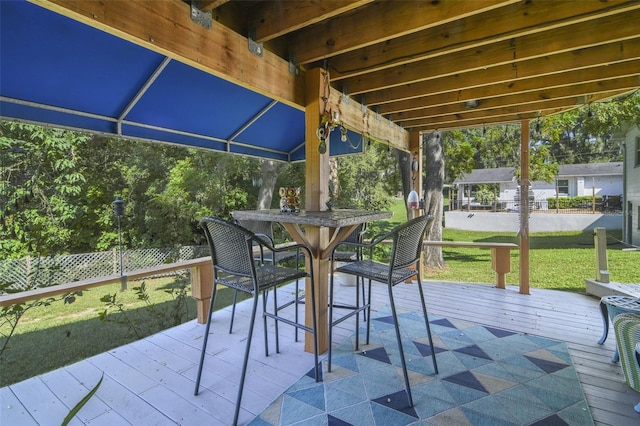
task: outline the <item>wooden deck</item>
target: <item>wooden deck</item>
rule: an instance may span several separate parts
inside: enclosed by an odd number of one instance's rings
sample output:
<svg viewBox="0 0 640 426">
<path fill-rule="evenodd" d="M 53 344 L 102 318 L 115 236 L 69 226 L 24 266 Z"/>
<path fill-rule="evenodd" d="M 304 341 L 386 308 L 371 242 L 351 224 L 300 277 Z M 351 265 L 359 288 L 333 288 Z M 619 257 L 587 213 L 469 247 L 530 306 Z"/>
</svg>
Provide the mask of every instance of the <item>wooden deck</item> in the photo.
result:
<svg viewBox="0 0 640 426">
<path fill-rule="evenodd" d="M 204 326 L 193 321 L 56 371 L 1 389 L 0 425 L 59 425 L 71 407 L 87 393 L 104 373 L 104 379 L 100 389 L 70 424 L 108 425 L 191 424 L 225 425 L 232 419 L 241 359 L 245 344 L 248 304 L 243 302 L 238 307 L 234 334 L 228 334 L 229 309 L 215 313 L 200 396 L 192 395 Z M 596 343 L 603 330 L 597 299 L 589 296 L 549 290 L 531 289 L 531 295 L 520 295 L 514 286 L 503 290 L 484 284 L 441 283 L 428 281 L 425 285 L 429 313 L 448 318 L 455 318 L 566 341 L 581 381 L 596 425 L 640 425 L 640 414 L 633 412 L 633 405 L 640 400 L 640 395 L 626 386 L 620 367 L 610 362 L 616 342 L 612 334 L 602 347 Z M 313 355 L 303 352 L 303 342 L 294 343 L 292 328 L 281 326 L 281 353 L 274 354 L 273 333 L 270 333 L 271 355 L 265 358 L 261 328 L 256 330 L 240 419 L 241 423 L 247 423 L 301 376 L 313 367 Z M 396 287 L 397 307 L 403 310 L 419 310 L 414 283 Z M 388 303 L 385 286 L 374 285 L 374 310 Z M 335 334 L 345 337 L 353 333 L 353 323 L 341 323 Z M 352 287 L 338 286 L 340 296 L 353 291 Z"/>
</svg>

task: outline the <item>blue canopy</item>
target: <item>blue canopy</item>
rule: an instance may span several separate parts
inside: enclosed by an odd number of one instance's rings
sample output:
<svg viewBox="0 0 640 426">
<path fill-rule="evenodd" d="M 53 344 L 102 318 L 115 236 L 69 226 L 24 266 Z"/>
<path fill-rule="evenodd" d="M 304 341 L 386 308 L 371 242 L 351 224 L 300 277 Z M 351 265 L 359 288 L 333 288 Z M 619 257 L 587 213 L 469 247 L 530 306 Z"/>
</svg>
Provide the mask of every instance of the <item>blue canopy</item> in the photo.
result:
<svg viewBox="0 0 640 426">
<path fill-rule="evenodd" d="M 284 161 L 296 161 L 305 159 L 305 112 L 120 38 L 25 1 L 1 1 L 0 6 L 0 117 L 6 120 L 17 120 L 143 140 L 164 142 Z M 362 144 L 356 149 L 340 141 L 340 133 L 335 131 L 331 133 L 330 155 L 345 154 L 362 150 Z M 349 139 L 359 141 L 362 137 L 349 131 Z"/>
</svg>

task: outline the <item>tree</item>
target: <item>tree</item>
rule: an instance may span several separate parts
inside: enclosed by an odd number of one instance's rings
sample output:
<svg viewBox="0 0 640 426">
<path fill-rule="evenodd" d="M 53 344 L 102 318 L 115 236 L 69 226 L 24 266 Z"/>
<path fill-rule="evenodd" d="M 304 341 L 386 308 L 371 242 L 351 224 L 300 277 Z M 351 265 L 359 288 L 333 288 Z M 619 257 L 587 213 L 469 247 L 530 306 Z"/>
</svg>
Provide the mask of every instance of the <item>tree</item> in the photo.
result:
<svg viewBox="0 0 640 426">
<path fill-rule="evenodd" d="M 337 162 L 338 179 L 332 183 L 334 190 L 334 208 L 351 208 L 375 210 L 388 210 L 390 202 L 387 181 L 393 172 L 388 166 L 390 150 L 377 144 L 372 144 L 361 154 L 338 157 Z"/>
<path fill-rule="evenodd" d="M 273 194 L 277 178 L 279 167 L 273 160 L 261 160 L 261 179 L 261 183 L 259 186 L 257 209 L 269 209 L 271 206 L 273 198 Z"/>
<path fill-rule="evenodd" d="M 622 161 L 622 150 L 618 143 L 612 137 L 620 128 L 624 122 L 633 123 L 640 123 L 640 93 L 636 91 L 630 95 L 604 102 L 589 104 L 565 113 L 545 117 L 535 124 L 538 131 L 534 132 L 537 145 L 544 145 L 548 147 L 550 157 L 560 164 L 572 164 L 605 161 Z"/>
<path fill-rule="evenodd" d="M 424 204 L 425 213 L 434 217 L 428 226 L 425 239 L 429 240 L 440 241 L 442 237 L 443 197 L 443 192 L 445 173 L 444 149 L 441 132 L 434 132 L 423 136 L 425 160 L 424 199 Z M 435 268 L 439 269 L 443 268 L 445 264 L 443 259 L 441 247 L 430 246 L 426 246 L 424 250 L 424 263 L 427 268 Z"/>
<path fill-rule="evenodd" d="M 81 147 L 91 139 L 89 135 L 66 130 L 47 128 L 22 123 L 2 122 L 0 126 L 0 151 L 2 155 L 0 174 L 0 204 L 3 210 L 0 222 L 0 258 L 23 257 L 32 250 L 43 254 L 64 252 L 76 243 L 73 237 L 74 221 L 84 213 L 76 201 L 84 196 L 87 179 L 84 171 L 80 166 L 82 155 Z"/>
</svg>

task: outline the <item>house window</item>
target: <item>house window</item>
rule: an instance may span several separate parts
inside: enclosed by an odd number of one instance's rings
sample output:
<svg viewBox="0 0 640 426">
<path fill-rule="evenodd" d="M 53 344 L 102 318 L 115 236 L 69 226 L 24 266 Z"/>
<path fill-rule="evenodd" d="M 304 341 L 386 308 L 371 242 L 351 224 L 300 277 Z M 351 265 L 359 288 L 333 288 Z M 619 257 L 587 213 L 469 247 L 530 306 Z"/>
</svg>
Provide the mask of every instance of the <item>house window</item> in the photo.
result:
<svg viewBox="0 0 640 426">
<path fill-rule="evenodd" d="M 561 180 L 557 180 L 556 183 L 556 190 L 558 195 L 561 196 L 568 196 L 569 194 L 569 181 L 565 179 Z"/>
<path fill-rule="evenodd" d="M 635 149 L 635 167 L 640 166 L 640 137 L 638 137 L 636 138 Z"/>
</svg>

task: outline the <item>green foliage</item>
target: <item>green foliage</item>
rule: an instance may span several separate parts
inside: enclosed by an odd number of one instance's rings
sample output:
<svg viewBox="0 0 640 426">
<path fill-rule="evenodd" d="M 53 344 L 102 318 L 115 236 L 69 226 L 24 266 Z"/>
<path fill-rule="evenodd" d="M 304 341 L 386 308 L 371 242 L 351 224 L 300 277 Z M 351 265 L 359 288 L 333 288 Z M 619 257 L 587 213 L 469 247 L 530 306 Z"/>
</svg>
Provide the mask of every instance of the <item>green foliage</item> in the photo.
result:
<svg viewBox="0 0 640 426">
<path fill-rule="evenodd" d="M 51 297 L 44 299 L 38 299 L 26 302 L 17 303 L 12 305 L 4 306 L 0 309 L 0 360 L 2 360 L 5 350 L 10 349 L 10 342 L 15 333 L 20 321 L 27 312 L 34 308 L 50 306 L 53 302 L 61 301 L 65 304 L 70 304 L 76 301 L 76 296 L 82 296 L 82 291 L 78 291 L 69 293 L 56 297 Z M 11 293 L 16 292 L 11 287 L 4 283 L 0 283 L 0 294 L 5 293 Z"/>
<path fill-rule="evenodd" d="M 2 151 L 0 173 L 0 204 L 4 208 L 0 220 L 0 258 L 21 257 L 34 250 L 43 253 L 60 253 L 75 244 L 68 226 L 83 213 L 78 200 L 83 199 L 83 189 L 88 179 L 78 165 L 82 162 L 82 147 L 90 138 L 85 134 L 18 123 L 2 122 L 0 126 L 0 153 Z"/>
<path fill-rule="evenodd" d="M 113 199 L 119 195 L 125 202 L 125 215 L 120 218 L 124 248 L 177 246 L 203 243 L 197 224 L 201 217 L 211 215 L 230 218 L 232 210 L 256 206 L 257 192 L 251 181 L 260 171 L 257 159 L 159 144 L 126 141 L 69 131 L 4 121 L 0 125 L 0 206 L 0 259 L 24 257 L 30 255 L 68 254 L 108 250 L 118 244 L 118 220 L 113 214 Z M 297 167 L 297 177 L 303 168 Z"/>
<path fill-rule="evenodd" d="M 474 154 L 479 146 L 477 142 L 477 136 L 472 136 L 468 138 L 469 131 L 457 130 L 442 133 L 445 156 L 445 181 L 451 182 L 463 174 L 471 172 L 476 166 L 476 161 L 474 158 Z"/>
<path fill-rule="evenodd" d="M 622 161 L 622 151 L 618 142 L 614 140 L 613 135 L 620 130 L 623 123 L 640 123 L 640 92 L 636 92 L 630 95 L 609 101 L 589 104 L 565 113 L 554 115 L 541 119 L 539 124 L 540 132 L 534 131 L 534 146 L 541 145 L 547 145 L 549 158 L 560 164 L 571 164 L 612 161 Z"/>
<path fill-rule="evenodd" d="M 92 290 L 84 292 L 82 297 L 77 297 L 73 305 L 57 303 L 35 307 L 24 313 L 12 338 L 11 344 L 0 358 L 0 386 L 6 386 L 107 351 L 138 339 L 128 326 L 114 321 L 100 321 L 98 315 L 104 308 L 104 303 L 100 301 L 101 295 L 117 293 L 117 302 L 123 304 L 129 315 L 137 321 L 136 327 L 141 330 L 150 330 L 153 334 L 162 331 L 167 325 L 160 325 L 155 315 L 149 311 L 145 302 L 139 299 L 139 294 L 131 289 L 122 291 L 119 283 L 101 287 L 100 291 Z M 153 302 L 155 311 L 167 311 L 167 323 L 173 324 L 171 311 L 177 306 L 174 296 L 170 293 L 175 286 L 172 279 L 160 278 L 146 280 L 146 291 Z M 216 309 L 224 308 L 233 301 L 234 290 L 219 286 L 216 298 Z M 184 299 L 188 306 L 188 321 L 196 317 L 196 304 L 194 298 L 188 297 Z M 243 300 L 247 297 L 240 293 L 238 300 Z"/>
<path fill-rule="evenodd" d="M 586 105 L 564 113 L 549 116 L 530 122 L 530 139 L 529 148 L 530 180 L 550 182 L 554 180 L 557 173 L 559 164 L 572 164 L 615 161 L 622 161 L 622 151 L 620 145 L 612 136 L 621 129 L 622 123 L 640 123 L 640 92 L 636 91 L 632 94 L 618 99 Z M 480 128 L 448 131 L 443 133 L 446 164 L 446 181 L 451 182 L 456 178 L 473 169 L 483 169 L 501 167 L 515 167 L 520 177 L 520 125 L 500 125 Z"/>
<path fill-rule="evenodd" d="M 377 210 L 388 210 L 390 201 L 389 189 L 391 184 L 385 182 L 390 176 L 394 175 L 395 169 L 390 166 L 391 158 L 395 159 L 395 155 L 379 144 L 372 144 L 365 149 L 364 154 L 339 157 L 337 166 L 339 187 L 334 192 L 333 208 L 347 208 Z M 394 182 L 398 183 L 397 177 Z"/>
<path fill-rule="evenodd" d="M 111 321 L 126 326 L 138 339 L 150 334 L 158 326 L 162 329 L 178 325 L 189 318 L 189 311 L 187 301 L 188 295 L 188 278 L 178 277 L 163 291 L 171 296 L 173 303 L 169 304 L 169 308 L 163 305 L 161 309 L 154 304 L 149 295 L 145 281 L 132 289 L 138 300 L 144 303 L 145 311 L 129 311 L 126 304 L 118 300 L 118 292 L 106 294 L 99 299 L 105 306 L 104 310 L 99 312 L 98 316 L 101 321 Z M 153 317 L 153 327 L 146 318 Z"/>
<path fill-rule="evenodd" d="M 594 201 L 599 206 L 602 202 L 602 196 L 598 196 L 592 197 L 594 196 L 557 197 L 557 199 L 554 197 L 547 198 L 548 208 L 553 209 L 557 208 L 561 209 L 578 208 L 584 208 L 591 209 Z"/>
<path fill-rule="evenodd" d="M 475 200 L 480 203 L 486 205 L 490 204 L 492 202 L 496 199 L 495 191 L 485 185 L 480 185 L 475 193 Z"/>
<path fill-rule="evenodd" d="M 69 424 L 69 423 L 73 418 L 82 408 L 93 396 L 97 391 L 101 384 L 104 376 L 104 372 L 101 377 L 95 386 L 90 390 L 88 394 L 83 397 L 69 412 L 62 422 L 61 426 L 65 426 Z"/>
</svg>

